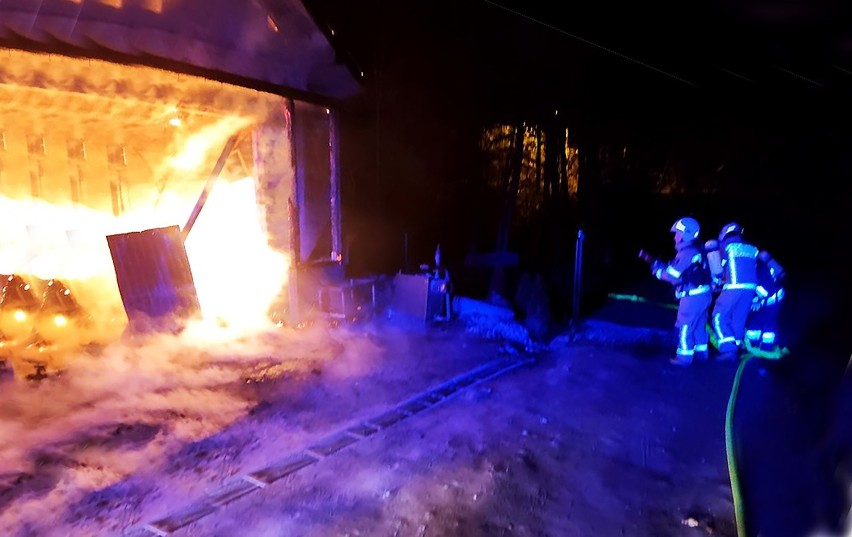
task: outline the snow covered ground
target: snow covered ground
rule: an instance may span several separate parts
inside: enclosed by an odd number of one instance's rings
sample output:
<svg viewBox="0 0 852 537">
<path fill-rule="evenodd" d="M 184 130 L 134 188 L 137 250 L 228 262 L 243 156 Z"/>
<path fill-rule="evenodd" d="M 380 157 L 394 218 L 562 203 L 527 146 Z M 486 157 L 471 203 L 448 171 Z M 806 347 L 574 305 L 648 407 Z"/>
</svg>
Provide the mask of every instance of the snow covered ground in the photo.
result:
<svg viewBox="0 0 852 537">
<path fill-rule="evenodd" d="M 7 535 L 109 535 L 171 508 L 187 498 L 199 494 L 234 475 L 265 464 L 326 434 L 342 423 L 357 421 L 405 399 L 414 390 L 421 390 L 500 355 L 497 344 L 471 345 L 444 331 L 428 332 L 422 327 L 387 325 L 378 334 L 375 327 L 333 327 L 314 325 L 297 330 L 279 329 L 259 333 L 235 342 L 210 342 L 208 332 L 199 340 L 189 331 L 180 337 L 160 336 L 115 344 L 92 356 L 80 355 L 61 376 L 33 383 L 4 378 L 0 395 L 0 533 Z"/>
<path fill-rule="evenodd" d="M 522 342 L 482 338 L 482 327 L 454 324 L 431 326 L 377 318 L 366 324 L 336 326 L 318 323 L 298 329 L 270 329 L 230 342 L 191 332 L 116 343 L 93 356 L 80 356 L 63 375 L 33 384 L 6 378 L 0 386 L 0 534 L 12 536 L 167 535 L 202 536 L 356 535 L 385 536 L 588 536 L 735 535 L 724 443 L 724 413 L 735 366 L 713 363 L 679 369 L 666 362 L 671 349 L 653 343 L 663 334 L 592 322 L 573 337 L 557 338 L 550 347 L 531 350 Z M 404 405 L 419 395 L 421 404 Z"/>
</svg>

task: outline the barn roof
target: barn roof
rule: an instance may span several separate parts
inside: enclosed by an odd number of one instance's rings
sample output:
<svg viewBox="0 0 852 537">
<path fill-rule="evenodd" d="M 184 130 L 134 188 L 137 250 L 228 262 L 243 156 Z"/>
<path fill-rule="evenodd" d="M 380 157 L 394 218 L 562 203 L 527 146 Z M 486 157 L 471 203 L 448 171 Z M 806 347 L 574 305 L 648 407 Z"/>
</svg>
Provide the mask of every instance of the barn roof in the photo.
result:
<svg viewBox="0 0 852 537">
<path fill-rule="evenodd" d="M 292 92 L 340 100 L 354 94 L 360 89 L 356 74 L 339 59 L 325 31 L 299 0 L 40 0 L 4 0 L 0 5 L 0 46 L 122 61 L 199 74 L 248 86 L 283 93 Z"/>
</svg>

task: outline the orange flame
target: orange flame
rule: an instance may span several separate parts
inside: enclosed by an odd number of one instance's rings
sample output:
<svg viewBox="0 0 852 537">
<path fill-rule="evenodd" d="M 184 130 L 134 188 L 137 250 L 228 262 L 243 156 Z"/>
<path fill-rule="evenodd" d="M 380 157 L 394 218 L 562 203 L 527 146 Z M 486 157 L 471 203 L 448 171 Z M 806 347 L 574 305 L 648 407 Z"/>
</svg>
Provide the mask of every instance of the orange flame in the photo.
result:
<svg viewBox="0 0 852 537">
<path fill-rule="evenodd" d="M 80 207 L 60 206 L 37 201 L 12 200 L 0 195 L 0 273 L 28 275 L 41 279 L 59 278 L 67 282 L 79 297 L 82 305 L 90 310 L 108 310 L 113 318 L 122 306 L 114 275 L 114 269 L 105 236 L 171 225 L 185 220 L 194 201 L 191 197 L 179 201 L 171 196 L 157 211 L 142 211 L 116 216 Z M 268 311 L 272 301 L 285 284 L 289 260 L 286 255 L 272 249 L 262 228 L 254 191 L 255 179 L 248 177 L 232 183 L 223 180 L 214 187 L 187 240 L 186 247 L 204 318 L 244 329 L 263 326 L 268 323 Z"/>
<path fill-rule="evenodd" d="M 59 278 L 71 288 L 80 305 L 112 334 L 127 321 L 116 283 L 112 261 L 105 236 L 185 223 L 225 142 L 232 134 L 282 115 L 283 98 L 199 78 L 154 69 L 9 50 L 0 68 L 0 113 L 5 118 L 0 135 L 0 274 L 18 274 L 42 279 Z M 287 255 L 270 247 L 254 191 L 257 182 L 250 148 L 236 147 L 189 235 L 186 246 L 204 318 L 229 327 L 233 336 L 267 325 L 270 304 L 285 285 L 289 260 Z M 65 319 L 54 320 L 56 329 L 71 328 Z"/>
<path fill-rule="evenodd" d="M 271 249 L 262 230 L 260 215 L 255 198 L 255 181 L 249 177 L 229 184 L 216 183 L 199 217 L 188 236 L 186 247 L 200 304 L 205 319 L 239 330 L 263 326 L 270 323 L 268 313 L 273 301 L 285 283 L 289 260 L 285 255 Z"/>
</svg>

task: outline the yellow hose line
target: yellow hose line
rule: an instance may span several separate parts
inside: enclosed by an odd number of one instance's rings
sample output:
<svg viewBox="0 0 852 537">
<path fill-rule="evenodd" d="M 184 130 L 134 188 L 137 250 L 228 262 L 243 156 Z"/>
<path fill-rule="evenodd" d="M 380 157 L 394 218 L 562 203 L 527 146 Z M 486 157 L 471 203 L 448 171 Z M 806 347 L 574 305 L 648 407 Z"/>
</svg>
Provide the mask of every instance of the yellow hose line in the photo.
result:
<svg viewBox="0 0 852 537">
<path fill-rule="evenodd" d="M 678 304 L 667 303 L 653 302 L 643 297 L 633 294 L 628 294 L 608 293 L 608 297 L 616 300 L 620 300 L 634 302 L 639 302 L 653 304 L 664 308 L 671 309 L 678 309 Z"/>
<path fill-rule="evenodd" d="M 733 420 L 735 404 L 738 394 L 741 378 L 746 364 L 750 361 L 753 356 L 747 355 L 741 361 L 735 375 L 732 388 L 727 407 L 725 425 L 725 436 L 728 468 L 732 494 L 738 537 L 747 537 L 745 526 L 745 520 L 741 488 L 739 477 L 737 470 L 736 457 L 733 433 Z"/>
</svg>

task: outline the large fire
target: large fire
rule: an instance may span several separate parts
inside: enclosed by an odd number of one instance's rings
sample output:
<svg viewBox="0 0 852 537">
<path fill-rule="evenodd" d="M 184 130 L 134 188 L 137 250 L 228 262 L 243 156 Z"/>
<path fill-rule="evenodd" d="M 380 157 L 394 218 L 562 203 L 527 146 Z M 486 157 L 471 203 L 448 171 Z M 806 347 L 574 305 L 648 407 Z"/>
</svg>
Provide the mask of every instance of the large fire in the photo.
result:
<svg viewBox="0 0 852 537">
<path fill-rule="evenodd" d="M 185 225 L 227 140 L 237 132 L 241 134 L 185 243 L 204 320 L 236 337 L 270 323 L 269 308 L 286 282 L 289 261 L 286 254 L 269 246 L 265 213 L 271 209 L 258 202 L 258 161 L 255 125 L 281 125 L 283 98 L 201 79 L 153 69 L 7 50 L 0 71 L 0 275 L 18 275 L 29 286 L 20 293 L 58 291 L 63 299 L 77 304 L 92 321 L 89 330 L 69 330 L 81 343 L 107 341 L 119 335 L 127 324 L 106 236 L 167 226 Z M 0 324 L 24 324 L 25 311 L 15 309 Z M 64 314 L 51 317 L 51 331 L 71 328 Z M 7 339 L 12 328 L 0 326 Z"/>
<path fill-rule="evenodd" d="M 273 301 L 284 285 L 289 263 L 284 254 L 272 250 L 260 225 L 253 178 L 248 177 L 229 184 L 220 184 L 214 188 L 186 242 L 186 247 L 203 315 L 208 320 L 214 320 L 218 325 L 234 328 L 236 334 L 270 323 L 269 311 Z"/>
</svg>

